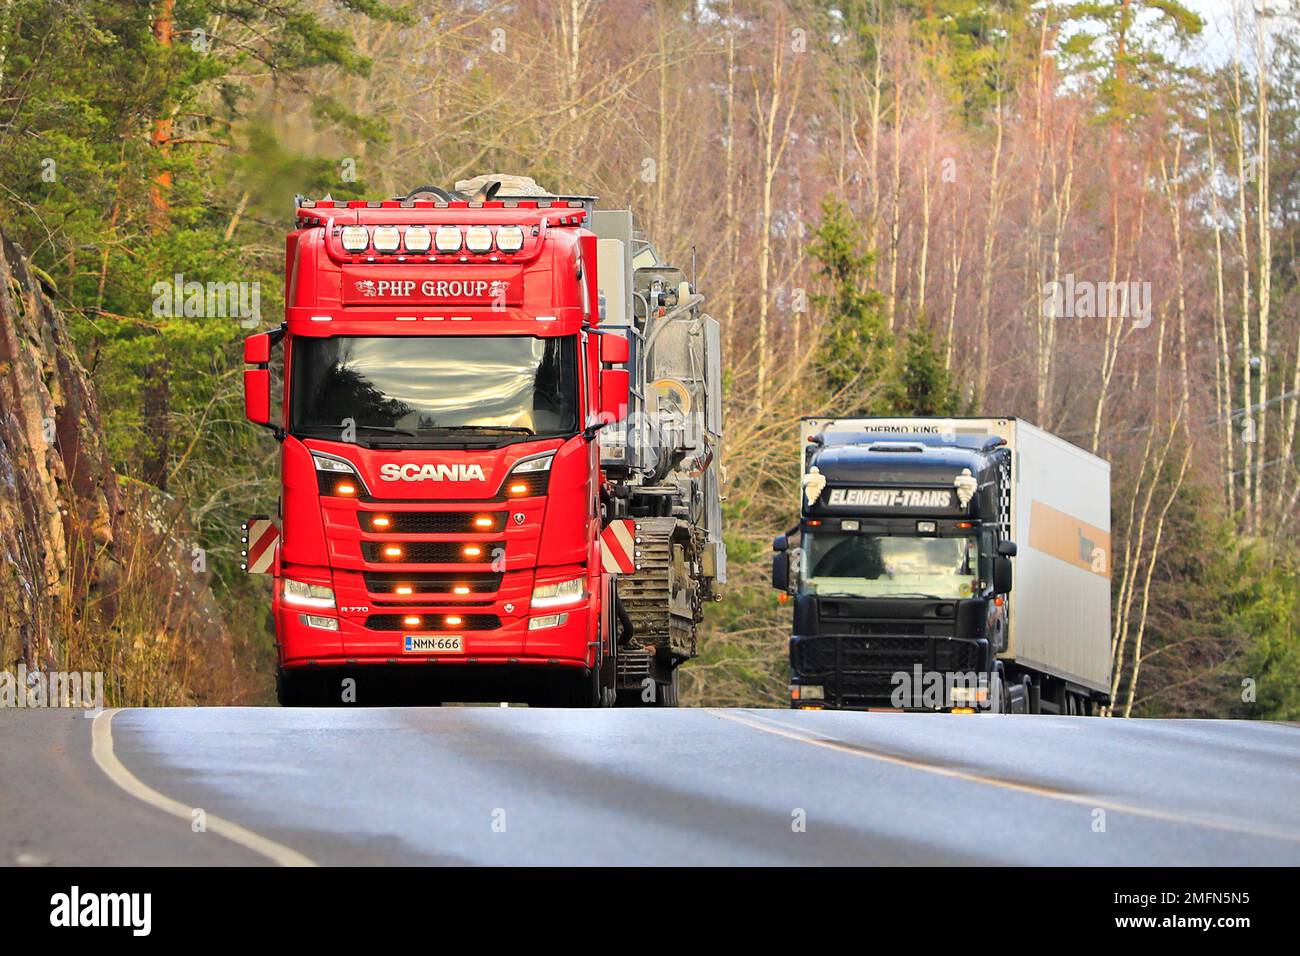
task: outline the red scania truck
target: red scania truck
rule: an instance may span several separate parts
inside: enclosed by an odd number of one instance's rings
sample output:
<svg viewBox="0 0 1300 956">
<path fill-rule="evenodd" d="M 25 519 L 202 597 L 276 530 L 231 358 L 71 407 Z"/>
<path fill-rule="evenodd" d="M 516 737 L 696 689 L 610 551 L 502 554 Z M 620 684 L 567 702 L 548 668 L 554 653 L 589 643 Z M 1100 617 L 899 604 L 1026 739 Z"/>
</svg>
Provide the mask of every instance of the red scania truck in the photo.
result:
<svg viewBox="0 0 1300 956">
<path fill-rule="evenodd" d="M 286 240 L 286 321 L 245 341 L 247 418 L 272 430 L 281 446 L 280 511 L 245 525 L 245 569 L 273 574 L 278 696 L 284 705 L 329 704 L 360 697 L 368 681 L 416 686 L 425 701 L 514 701 L 537 705 L 677 704 L 677 666 L 694 655 L 701 610 L 727 576 L 720 507 L 721 375 L 719 330 L 684 271 L 664 263 L 624 210 L 595 210 L 593 197 L 552 195 L 525 177 L 487 176 L 456 184 L 455 192 L 427 186 L 389 201 L 297 200 L 295 227 Z M 277 414 L 272 415 L 272 358 L 284 380 Z"/>
</svg>

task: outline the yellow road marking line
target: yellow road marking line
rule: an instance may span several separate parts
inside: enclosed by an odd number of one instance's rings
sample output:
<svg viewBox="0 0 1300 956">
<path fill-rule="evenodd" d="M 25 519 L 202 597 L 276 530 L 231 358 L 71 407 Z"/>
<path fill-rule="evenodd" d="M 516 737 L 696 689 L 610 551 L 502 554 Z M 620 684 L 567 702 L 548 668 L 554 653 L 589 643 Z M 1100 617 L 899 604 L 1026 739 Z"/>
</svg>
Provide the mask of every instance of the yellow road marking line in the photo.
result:
<svg viewBox="0 0 1300 956">
<path fill-rule="evenodd" d="M 781 737 L 851 755 L 936 775 L 999 788 L 1082 806 L 1168 822 L 1183 824 L 1300 843 L 1300 833 L 1201 816 L 1139 806 L 1038 785 L 1009 780 L 886 753 L 825 737 L 814 736 L 753 714 L 743 716 L 712 710 L 715 716 Z"/>
<path fill-rule="evenodd" d="M 107 709 L 98 714 L 92 722 L 92 755 L 97 765 L 118 787 L 139 800 L 189 823 L 193 818 L 194 809 L 155 790 L 142 782 L 125 767 L 114 753 L 111 726 L 112 719 L 121 709 Z M 294 850 L 211 813 L 205 813 L 207 829 L 243 847 L 266 857 L 281 866 L 313 867 L 318 865 L 313 860 Z"/>
</svg>

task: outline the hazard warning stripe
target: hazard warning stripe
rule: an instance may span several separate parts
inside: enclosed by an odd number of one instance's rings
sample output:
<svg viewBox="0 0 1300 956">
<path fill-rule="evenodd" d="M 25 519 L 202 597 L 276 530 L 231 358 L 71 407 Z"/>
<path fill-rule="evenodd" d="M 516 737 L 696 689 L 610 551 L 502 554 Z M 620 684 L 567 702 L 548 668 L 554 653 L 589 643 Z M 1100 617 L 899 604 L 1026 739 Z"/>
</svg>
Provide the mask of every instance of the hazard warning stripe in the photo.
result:
<svg viewBox="0 0 1300 956">
<path fill-rule="evenodd" d="M 611 522 L 601 531 L 602 566 L 604 571 L 611 574 L 632 574 L 636 569 L 634 557 L 635 549 L 634 521 L 629 519 L 619 519 Z"/>
<path fill-rule="evenodd" d="M 252 519 L 248 523 L 247 573 L 268 573 L 274 560 L 279 534 L 278 529 L 270 519 Z"/>
</svg>

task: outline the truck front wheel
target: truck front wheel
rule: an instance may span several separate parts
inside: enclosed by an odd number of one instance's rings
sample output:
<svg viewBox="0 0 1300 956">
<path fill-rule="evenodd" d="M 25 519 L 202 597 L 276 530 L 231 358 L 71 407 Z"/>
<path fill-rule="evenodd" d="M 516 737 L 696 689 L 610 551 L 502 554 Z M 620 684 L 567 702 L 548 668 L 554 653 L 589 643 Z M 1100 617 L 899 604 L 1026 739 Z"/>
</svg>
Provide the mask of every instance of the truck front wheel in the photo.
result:
<svg viewBox="0 0 1300 956">
<path fill-rule="evenodd" d="M 294 669 L 278 668 L 276 674 L 276 694 L 279 705 L 283 707 L 297 707 L 320 706 L 322 702 L 321 686 L 316 674 Z"/>
</svg>

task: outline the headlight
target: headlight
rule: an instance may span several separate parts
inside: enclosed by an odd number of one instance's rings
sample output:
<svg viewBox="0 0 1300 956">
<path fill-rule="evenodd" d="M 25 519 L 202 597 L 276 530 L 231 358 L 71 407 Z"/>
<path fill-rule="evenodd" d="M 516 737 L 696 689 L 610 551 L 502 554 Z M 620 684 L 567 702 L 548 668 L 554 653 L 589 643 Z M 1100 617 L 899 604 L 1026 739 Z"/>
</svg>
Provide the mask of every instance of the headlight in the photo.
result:
<svg viewBox="0 0 1300 956">
<path fill-rule="evenodd" d="M 378 226 L 373 230 L 372 240 L 375 250 L 382 253 L 389 253 L 397 251 L 401 242 L 401 237 L 397 228 L 393 226 Z"/>
<path fill-rule="evenodd" d="M 349 462 L 319 454 L 313 454 L 312 458 L 317 474 L 319 493 L 323 495 L 354 497 L 366 491 L 355 468 Z"/>
<path fill-rule="evenodd" d="M 586 578 L 584 576 L 556 583 L 540 585 L 534 588 L 531 603 L 531 607 L 535 609 L 573 604 L 580 602 L 585 597 L 585 586 Z"/>
<path fill-rule="evenodd" d="M 496 240 L 497 247 L 501 252 L 511 253 L 518 252 L 522 247 L 524 240 L 524 234 L 522 228 L 518 226 L 504 226 L 497 229 Z"/>
<path fill-rule="evenodd" d="M 560 613 L 531 617 L 529 623 L 529 630 L 535 630 L 549 628 L 566 624 L 568 617 L 567 613 Z"/>
<path fill-rule="evenodd" d="M 348 251 L 356 252 L 365 250 L 369 243 L 369 235 L 366 227 L 357 225 L 343 227 L 341 235 L 341 243 L 344 249 Z"/>
<path fill-rule="evenodd" d="M 438 252 L 449 253 L 458 251 L 461 246 L 462 238 L 460 228 L 453 226 L 439 226 L 434 235 L 434 243 Z"/>
<path fill-rule="evenodd" d="M 405 247 L 409 252 L 422 253 L 427 252 L 431 245 L 432 239 L 429 229 L 422 225 L 407 227 L 404 238 Z"/>
<path fill-rule="evenodd" d="M 507 476 L 498 494 L 515 498 L 537 496 L 545 493 L 554 452 L 526 459 L 517 463 Z"/>
<path fill-rule="evenodd" d="M 322 608 L 335 608 L 334 593 L 330 587 L 302 582 L 293 579 L 283 578 L 283 598 L 286 603 L 295 605 Z"/>
<path fill-rule="evenodd" d="M 952 686 L 950 694 L 952 703 L 956 705 L 960 703 L 984 703 L 988 701 L 988 686 Z"/>
<path fill-rule="evenodd" d="M 465 245 L 470 252 L 479 253 L 485 253 L 491 249 L 493 239 L 491 231 L 487 226 L 477 225 L 468 227 L 465 233 Z"/>
<path fill-rule="evenodd" d="M 313 458 L 314 466 L 317 471 L 324 471 L 352 475 L 356 474 L 355 469 L 348 463 L 344 461 L 320 455 L 313 454 Z"/>
<path fill-rule="evenodd" d="M 554 456 L 553 452 L 540 456 L 526 459 L 518 463 L 512 469 L 511 474 L 522 474 L 548 471 L 551 465 Z"/>
</svg>

